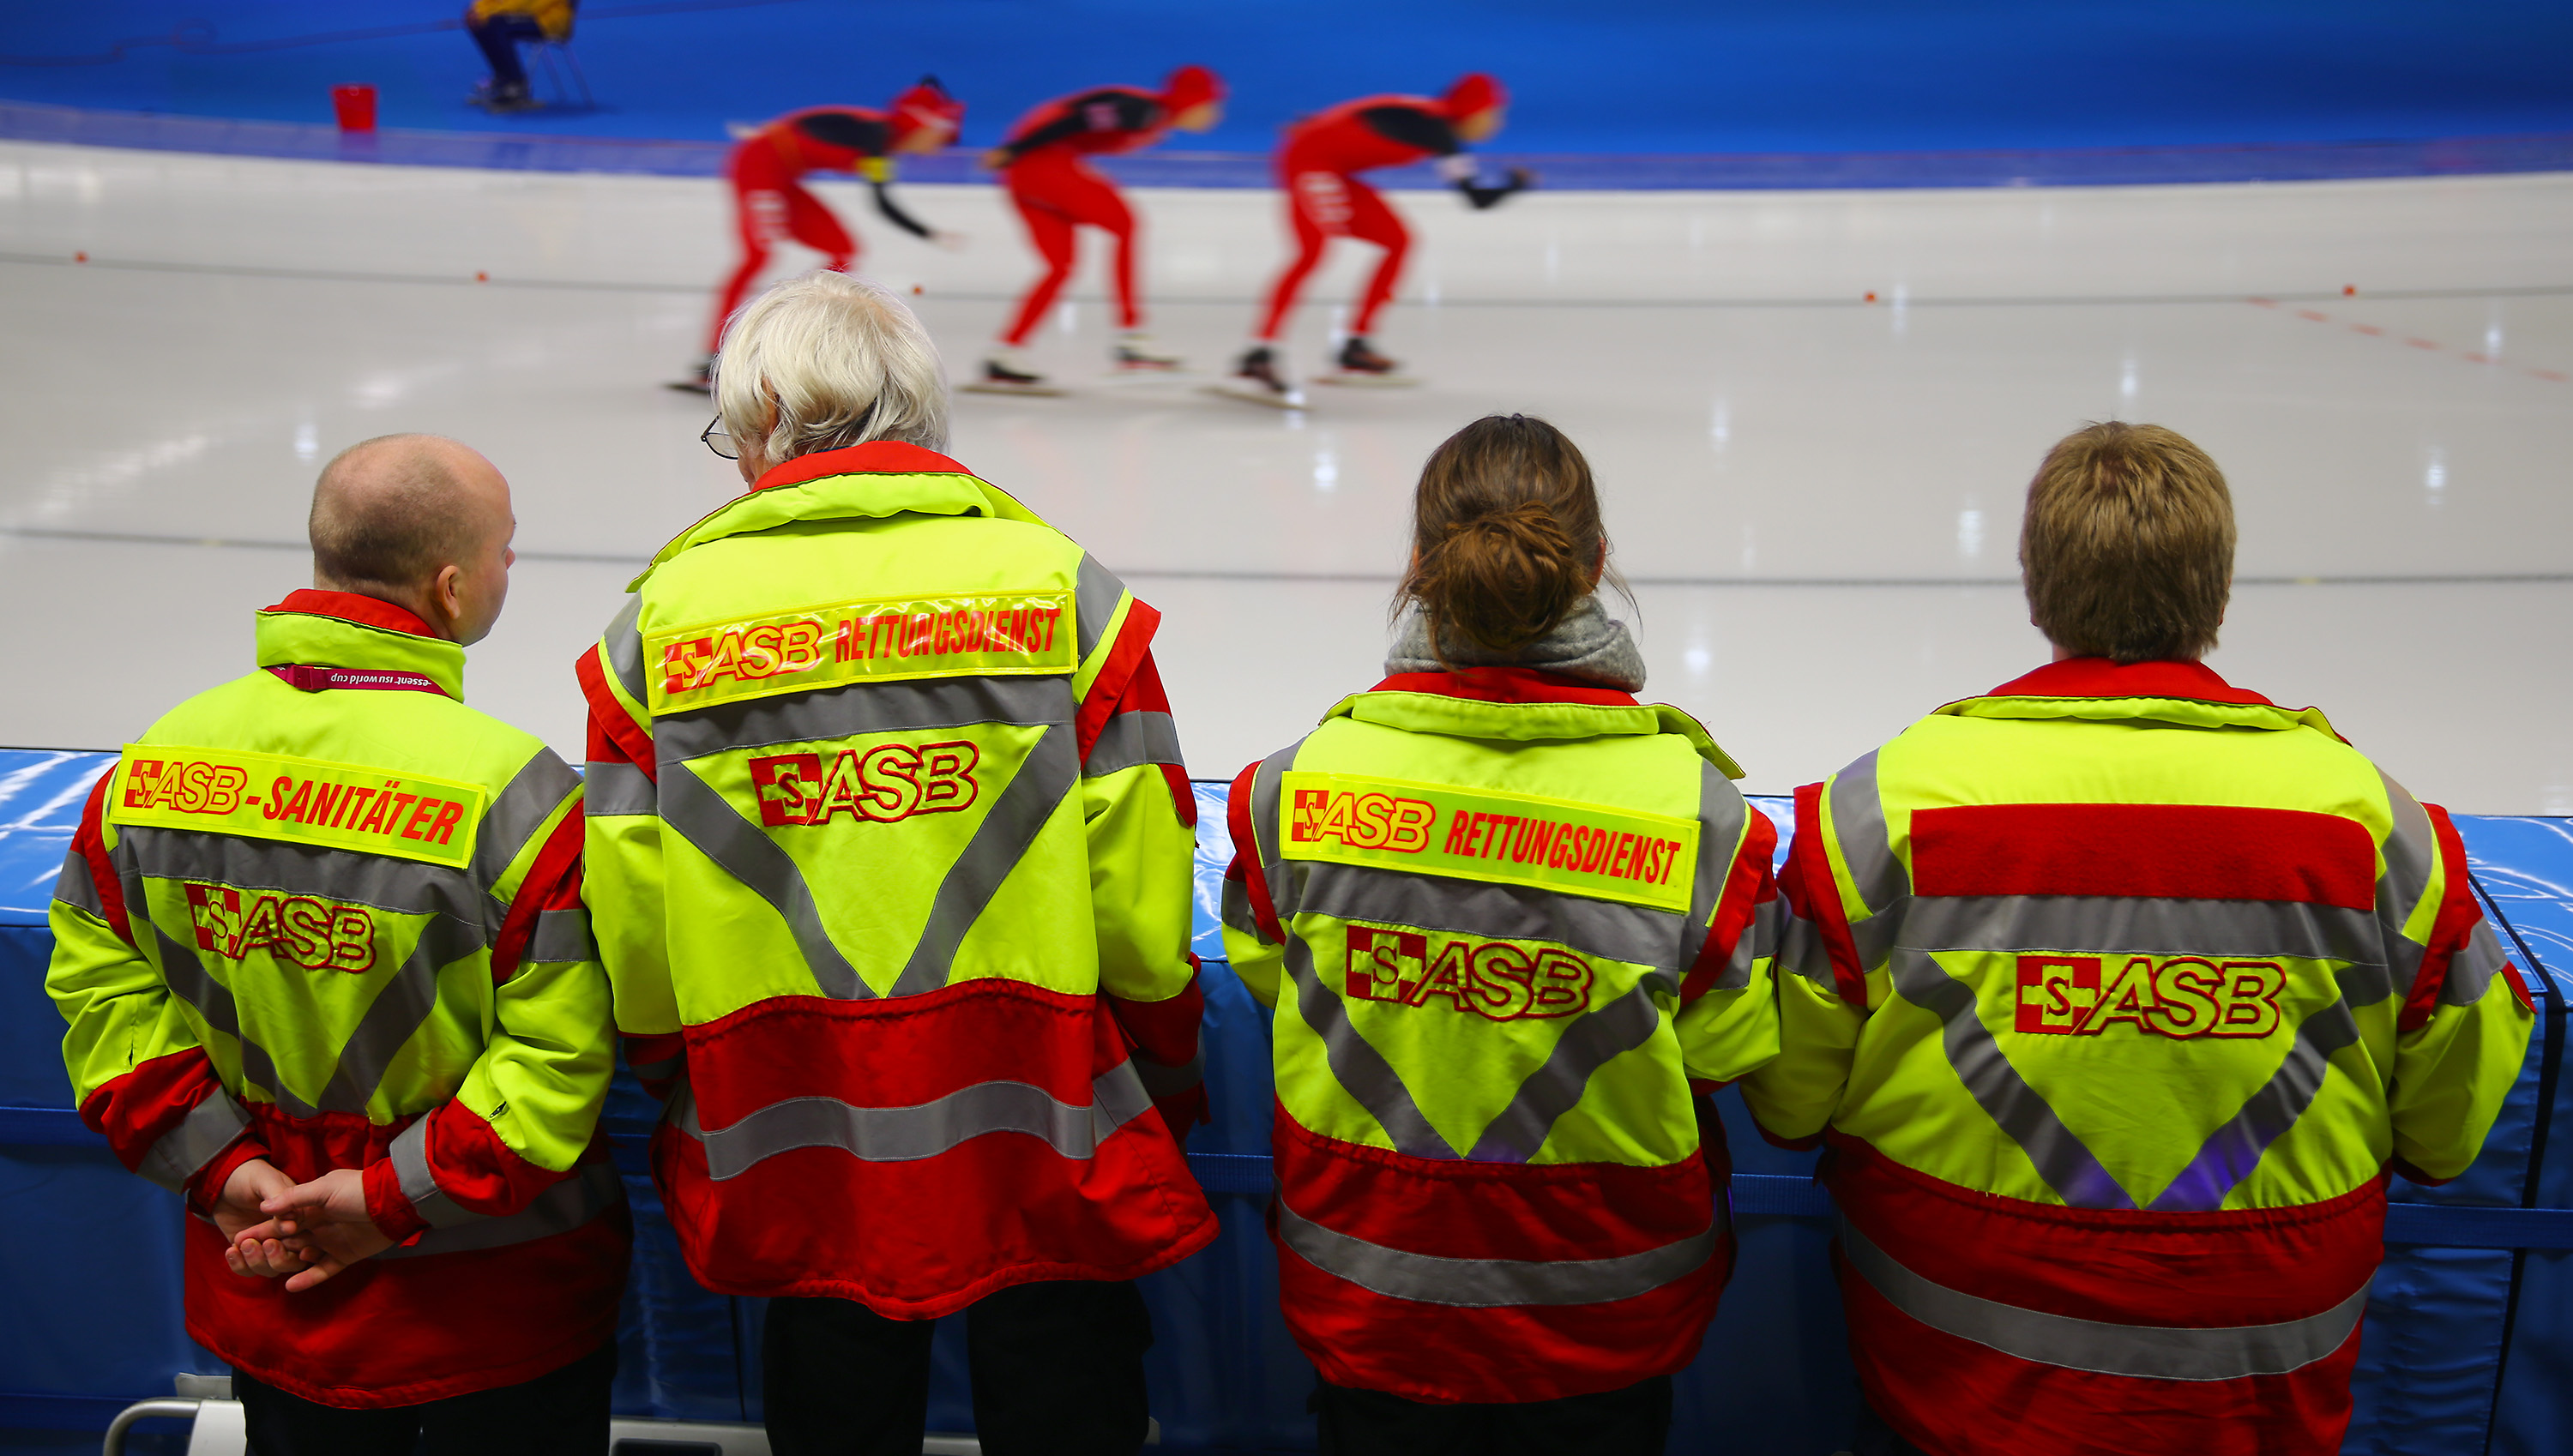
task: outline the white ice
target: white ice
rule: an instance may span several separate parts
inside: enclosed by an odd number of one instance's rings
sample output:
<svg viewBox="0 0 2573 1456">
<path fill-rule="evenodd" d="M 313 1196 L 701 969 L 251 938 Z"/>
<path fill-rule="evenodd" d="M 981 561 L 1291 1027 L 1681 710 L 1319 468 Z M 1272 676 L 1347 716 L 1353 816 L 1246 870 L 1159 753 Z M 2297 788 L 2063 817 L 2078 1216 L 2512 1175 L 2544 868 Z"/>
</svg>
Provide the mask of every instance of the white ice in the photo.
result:
<svg viewBox="0 0 2573 1456">
<path fill-rule="evenodd" d="M 1159 650 L 1195 773 L 1226 777 L 1376 677 L 1411 481 L 1431 445 L 1483 411 L 1539 412 L 1569 429 L 1598 467 L 1657 697 L 1697 712 L 1767 791 L 1820 777 L 1941 702 L 1981 691 L 2043 660 L 2014 575 L 2021 491 L 2047 444 L 2091 418 L 2156 420 L 2198 439 L 2228 471 L 2241 517 L 2239 578 L 2217 670 L 2282 702 L 2313 705 L 2415 792 L 2463 811 L 2573 814 L 2573 175 L 2266 186 L 1760 194 L 1532 194 L 1478 215 L 1447 194 L 1397 198 L 1418 231 L 1407 286 L 1376 341 L 1428 381 L 1415 390 L 1309 390 L 1311 408 L 1287 414 L 1201 395 L 1184 383 L 1106 384 L 1097 259 L 1032 358 L 1078 389 L 1062 399 L 957 398 L 954 454 L 1076 535 L 1168 615 Z M 17 634 L 0 742 L 113 747 L 183 695 L 249 669 L 249 611 L 306 582 L 301 521 L 319 463 L 354 439 L 407 428 L 450 433 L 485 451 L 515 483 L 521 556 L 508 616 L 471 658 L 471 699 L 580 757 L 580 707 L 568 667 L 653 547 L 738 487 L 695 438 L 711 410 L 660 385 L 690 361 L 730 245 L 727 196 L 714 181 L 427 170 L 0 144 L 0 616 Z M 1272 194 L 1141 191 L 1156 338 L 1215 369 L 1240 346 L 1282 247 Z M 848 184 L 820 188 L 869 243 L 864 268 L 916 297 L 961 377 L 1034 268 L 1014 222 L 991 189 L 909 187 L 911 211 L 974 242 L 944 254 L 882 226 Z M 1372 251 L 1344 243 L 1296 322 L 1295 358 L 1309 372 Z"/>
</svg>

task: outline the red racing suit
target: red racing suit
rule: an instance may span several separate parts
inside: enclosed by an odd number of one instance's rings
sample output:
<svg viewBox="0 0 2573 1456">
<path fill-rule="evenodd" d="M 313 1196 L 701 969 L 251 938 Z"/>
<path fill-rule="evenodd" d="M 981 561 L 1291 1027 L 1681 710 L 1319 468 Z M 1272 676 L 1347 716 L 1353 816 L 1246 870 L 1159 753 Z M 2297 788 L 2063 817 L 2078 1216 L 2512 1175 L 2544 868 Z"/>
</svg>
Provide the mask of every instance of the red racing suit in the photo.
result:
<svg viewBox="0 0 2573 1456">
<path fill-rule="evenodd" d="M 1516 187 L 1477 188 L 1445 101 L 1387 94 L 1345 102 L 1292 126 L 1278 156 L 1279 179 L 1286 193 L 1297 254 L 1275 283 L 1257 338 L 1272 343 L 1279 337 L 1306 279 L 1321 260 L 1329 237 L 1350 237 L 1385 250 L 1365 289 L 1349 332 L 1364 337 L 1396 288 L 1409 243 L 1407 230 L 1379 193 L 1356 179 L 1357 172 L 1407 165 L 1433 157 L 1445 160 L 1445 171 L 1478 209 L 1490 206 Z"/>
<path fill-rule="evenodd" d="M 1159 97 L 1136 88 L 1104 87 L 1045 103 L 1022 117 L 1003 144 L 1003 182 L 1048 270 L 1032 287 L 1002 339 L 1013 348 L 1023 345 L 1039 326 L 1075 267 L 1077 227 L 1098 227 L 1116 239 L 1114 280 L 1122 330 L 1139 329 L 1143 320 L 1135 283 L 1136 222 L 1115 185 L 1085 162 L 1085 157 L 1130 152 L 1154 145 L 1166 137 L 1174 111 Z"/>
<path fill-rule="evenodd" d="M 773 122 L 737 145 L 728 164 L 743 258 L 720 292 L 704 350 L 715 353 L 725 324 L 768 263 L 775 243 L 790 238 L 825 255 L 827 269 L 844 273 L 859 257 L 860 246 L 828 208 L 799 182 L 813 171 L 852 173 L 870 182 L 877 207 L 886 220 L 916 237 L 929 238 L 932 230 L 900 209 L 889 193 L 894 122 L 884 112 L 858 107 L 820 107 L 792 113 Z"/>
</svg>

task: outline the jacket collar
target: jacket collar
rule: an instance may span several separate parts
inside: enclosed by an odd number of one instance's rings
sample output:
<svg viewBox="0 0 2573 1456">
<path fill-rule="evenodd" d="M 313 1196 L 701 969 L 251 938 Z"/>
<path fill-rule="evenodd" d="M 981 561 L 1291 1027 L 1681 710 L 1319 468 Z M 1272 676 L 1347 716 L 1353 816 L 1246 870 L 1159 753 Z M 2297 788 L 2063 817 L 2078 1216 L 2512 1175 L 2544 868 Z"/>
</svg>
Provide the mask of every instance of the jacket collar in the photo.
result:
<svg viewBox="0 0 2573 1456">
<path fill-rule="evenodd" d="M 359 594 L 303 588 L 258 613 L 256 631 L 258 665 L 263 668 L 298 665 L 415 673 L 429 678 L 446 697 L 461 701 L 464 652 L 460 645 L 434 636 L 426 622 L 404 607 Z"/>
<path fill-rule="evenodd" d="M 1417 693 L 1496 703 L 1577 703 L 1604 706 L 1636 706 L 1638 701 L 1632 694 L 1562 674 L 1515 666 L 1486 665 L 1460 668 L 1452 671 L 1394 673 L 1386 678 L 1372 691 Z"/>
<path fill-rule="evenodd" d="M 721 505 L 666 543 L 626 589 L 636 592 L 656 568 L 687 549 L 723 537 L 766 530 L 793 522 L 881 518 L 907 513 L 988 517 L 1049 524 L 1006 492 L 972 475 L 964 466 L 945 455 L 905 442 L 881 440 L 796 457 L 767 469 L 747 492 Z"/>
<path fill-rule="evenodd" d="M 2121 664 L 2102 657 L 2077 657 L 2048 664 L 1981 695 L 1942 706 L 1935 714 L 1976 717 L 2144 718 L 2192 725 L 2283 729 L 2303 726 L 2338 737 L 2318 708 L 2284 709 L 2256 692 L 2235 687 L 2201 662 L 2167 660 Z"/>
<path fill-rule="evenodd" d="M 1322 718 L 1346 717 L 1408 732 L 1503 741 L 1560 741 L 1666 733 L 1685 738 L 1699 755 L 1734 780 L 1744 773 L 1691 715 L 1671 705 L 1642 705 L 1629 694 L 1558 674 L 1520 667 L 1484 666 L 1449 672 L 1395 674 L 1370 691 L 1345 697 Z"/>
</svg>

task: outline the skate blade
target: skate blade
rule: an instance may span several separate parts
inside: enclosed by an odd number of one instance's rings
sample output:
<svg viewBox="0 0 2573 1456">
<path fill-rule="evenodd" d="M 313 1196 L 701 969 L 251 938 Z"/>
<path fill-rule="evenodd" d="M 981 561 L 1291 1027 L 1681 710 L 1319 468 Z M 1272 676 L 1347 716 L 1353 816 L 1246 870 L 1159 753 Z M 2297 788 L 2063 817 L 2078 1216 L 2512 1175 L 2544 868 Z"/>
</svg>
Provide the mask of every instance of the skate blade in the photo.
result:
<svg viewBox="0 0 2573 1456">
<path fill-rule="evenodd" d="M 1208 376 L 1202 371 L 1195 371 L 1182 368 L 1139 368 L 1122 366 L 1113 368 L 1099 377 L 1099 383 L 1109 386 L 1127 386 L 1163 383 L 1190 383 L 1204 381 Z"/>
<path fill-rule="evenodd" d="M 1382 374 L 1351 370 L 1314 375 L 1311 382 L 1327 385 L 1368 388 L 1386 388 L 1415 387 L 1422 381 L 1416 376 L 1397 373 Z"/>
<path fill-rule="evenodd" d="M 1069 391 L 1063 387 L 1050 384 L 1012 384 L 983 380 L 976 380 L 956 386 L 962 391 L 988 394 L 1048 397 L 1060 397 Z"/>
<path fill-rule="evenodd" d="M 1290 391 L 1282 394 L 1255 383 L 1246 382 L 1220 381 L 1202 385 L 1204 392 L 1215 395 L 1282 409 L 1297 409 L 1305 407 L 1305 400 L 1300 391 Z"/>
<path fill-rule="evenodd" d="M 708 381 L 692 380 L 675 380 L 667 382 L 666 387 L 675 390 L 703 395 L 711 395 L 711 385 Z"/>
</svg>

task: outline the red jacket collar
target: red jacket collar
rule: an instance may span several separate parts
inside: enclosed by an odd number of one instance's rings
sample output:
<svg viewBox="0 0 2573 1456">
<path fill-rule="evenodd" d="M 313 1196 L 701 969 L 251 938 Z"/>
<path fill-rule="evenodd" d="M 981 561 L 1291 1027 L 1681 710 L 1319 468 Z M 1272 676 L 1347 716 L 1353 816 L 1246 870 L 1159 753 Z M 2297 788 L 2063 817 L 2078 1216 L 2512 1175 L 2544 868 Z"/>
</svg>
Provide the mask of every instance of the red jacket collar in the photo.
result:
<svg viewBox="0 0 2573 1456">
<path fill-rule="evenodd" d="M 2276 706 L 2260 694 L 2233 687 L 2201 662 L 2163 660 L 2122 664 L 2100 657 L 2078 657 L 2049 664 L 1992 690 L 1985 697 L 2102 698 L 2153 697 L 2255 706 Z"/>
<path fill-rule="evenodd" d="M 1570 703 L 1606 706 L 1638 706 L 1633 695 L 1574 677 L 1535 669 L 1507 666 L 1473 666 L 1450 672 L 1395 673 L 1376 685 L 1374 691 L 1409 692 L 1501 703 Z"/>
<path fill-rule="evenodd" d="M 753 491 L 802 483 L 831 476 L 862 473 L 926 474 L 937 473 L 972 475 L 971 471 L 949 457 L 917 445 L 895 440 L 875 440 L 844 448 L 804 454 L 770 467 L 750 487 Z"/>
<path fill-rule="evenodd" d="M 373 597 L 339 591 L 308 588 L 295 590 L 279 603 L 263 609 L 267 612 L 290 612 L 324 616 L 411 635 L 433 638 L 437 636 L 427 622 L 408 609 Z"/>
</svg>

